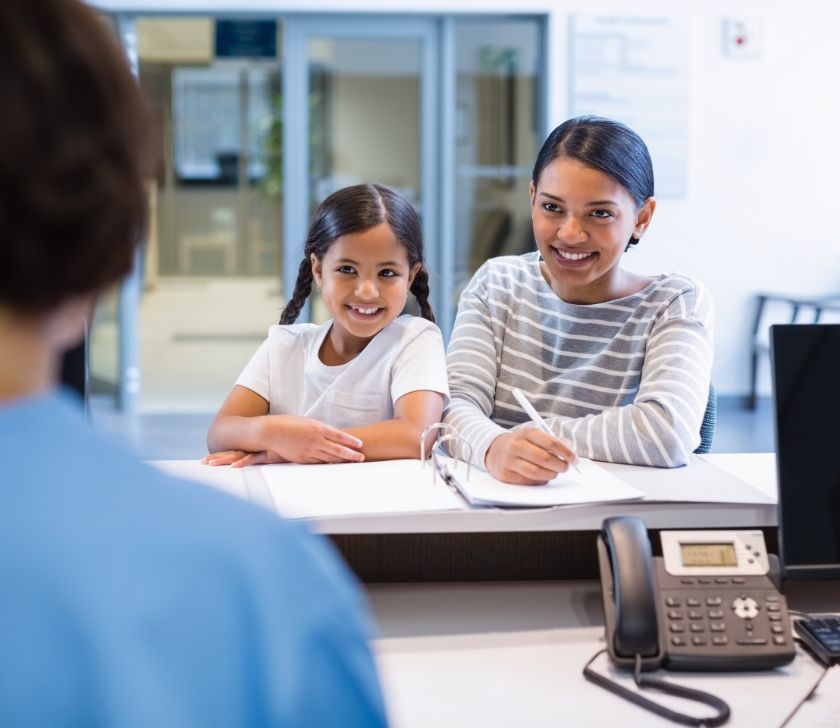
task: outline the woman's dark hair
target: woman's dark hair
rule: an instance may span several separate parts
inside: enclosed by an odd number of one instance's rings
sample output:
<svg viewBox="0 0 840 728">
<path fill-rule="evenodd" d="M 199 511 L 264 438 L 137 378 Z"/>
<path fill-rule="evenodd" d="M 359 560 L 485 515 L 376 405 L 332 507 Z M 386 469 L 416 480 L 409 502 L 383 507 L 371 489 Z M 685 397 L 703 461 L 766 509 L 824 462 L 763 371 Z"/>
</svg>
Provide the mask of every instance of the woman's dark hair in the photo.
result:
<svg viewBox="0 0 840 728">
<path fill-rule="evenodd" d="M 293 294 L 282 313 L 280 324 L 290 324 L 296 320 L 312 289 L 313 275 L 311 265 L 312 253 L 320 262 L 335 239 L 346 235 L 366 231 L 384 222 L 388 224 L 396 238 L 407 251 L 410 268 L 419 262 L 421 266 L 414 279 L 410 289 L 418 304 L 423 317 L 434 323 L 435 319 L 429 300 L 428 273 L 423 265 L 423 243 L 421 225 L 417 212 L 407 199 L 388 187 L 377 184 L 361 184 L 341 189 L 328 196 L 320 205 L 312 217 Z"/>
<path fill-rule="evenodd" d="M 537 157 L 532 174 L 532 181 L 536 188 L 543 170 L 554 160 L 562 157 L 576 160 L 587 166 L 601 171 L 619 183 L 633 199 L 637 207 L 641 207 L 648 198 L 654 196 L 654 179 L 651 159 L 646 144 L 636 132 L 620 122 L 596 116 L 580 116 L 568 120 L 553 130 L 544 143 Z M 638 243 L 638 239 L 633 236 L 627 246 Z"/>
<path fill-rule="evenodd" d="M 95 293 L 118 281 L 131 270 L 136 245 L 144 236 L 147 212 L 145 181 L 149 168 L 146 107 L 116 39 L 93 10 L 78 0 L 3 0 L 0 4 L 0 104 L 5 110 L 0 116 L 0 303 L 27 315 L 42 315 L 73 296 Z"/>
</svg>

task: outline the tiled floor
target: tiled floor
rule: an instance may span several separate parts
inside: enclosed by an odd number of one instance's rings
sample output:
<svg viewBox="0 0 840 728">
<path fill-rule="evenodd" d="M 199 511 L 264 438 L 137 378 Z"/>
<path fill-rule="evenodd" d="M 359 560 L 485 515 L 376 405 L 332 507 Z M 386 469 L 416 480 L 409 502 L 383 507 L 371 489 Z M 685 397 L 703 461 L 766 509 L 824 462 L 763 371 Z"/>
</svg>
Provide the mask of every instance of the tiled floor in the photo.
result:
<svg viewBox="0 0 840 728">
<path fill-rule="evenodd" d="M 141 414 L 129 419 L 114 412 L 106 403 L 94 402 L 91 409 L 93 422 L 101 431 L 107 432 L 128 443 L 145 459 L 188 459 L 201 457 L 206 451 L 205 441 L 207 429 L 213 417 L 213 413 L 199 414 Z M 774 448 L 774 435 L 772 417 L 772 403 L 769 398 L 760 400 L 755 412 L 743 408 L 741 398 L 720 398 L 718 402 L 718 415 L 712 452 L 720 453 L 741 452 L 772 452 Z"/>
</svg>

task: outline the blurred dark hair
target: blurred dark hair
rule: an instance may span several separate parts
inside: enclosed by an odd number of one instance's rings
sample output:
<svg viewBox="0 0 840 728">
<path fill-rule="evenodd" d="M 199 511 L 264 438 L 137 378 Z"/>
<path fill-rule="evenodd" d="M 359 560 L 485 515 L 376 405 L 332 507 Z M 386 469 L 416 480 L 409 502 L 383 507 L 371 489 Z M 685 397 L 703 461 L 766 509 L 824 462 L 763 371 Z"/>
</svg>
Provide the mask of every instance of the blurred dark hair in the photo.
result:
<svg viewBox="0 0 840 728">
<path fill-rule="evenodd" d="M 532 174 L 532 180 L 536 188 L 543 170 L 554 160 L 562 157 L 576 160 L 587 166 L 603 172 L 621 185 L 633 199 L 637 207 L 641 207 L 648 198 L 654 196 L 654 177 L 651 159 L 646 144 L 636 132 L 620 122 L 596 116 L 580 116 L 568 120 L 553 130 L 544 143 L 537 157 Z M 627 245 L 636 244 L 639 240 L 633 237 Z"/>
<path fill-rule="evenodd" d="M 290 324 L 296 320 L 312 289 L 313 276 L 311 266 L 312 253 L 320 261 L 336 239 L 348 234 L 363 232 L 385 222 L 408 253 L 409 268 L 421 263 L 410 289 L 418 304 L 423 317 L 434 323 L 435 319 L 429 300 L 428 273 L 424 265 L 422 229 L 417 212 L 407 199 L 388 187 L 377 184 L 362 184 L 343 188 L 328 196 L 319 206 L 312 217 L 293 294 L 282 313 L 280 324 Z"/>
<path fill-rule="evenodd" d="M 136 245 L 144 236 L 147 208 L 144 180 L 149 167 L 146 108 L 120 47 L 96 12 L 77 0 L 1 0 L 0 5 L 0 129 L 0 304 L 29 315 L 47 312 L 70 297 L 97 292 L 119 280 L 131 270 Z"/>
</svg>

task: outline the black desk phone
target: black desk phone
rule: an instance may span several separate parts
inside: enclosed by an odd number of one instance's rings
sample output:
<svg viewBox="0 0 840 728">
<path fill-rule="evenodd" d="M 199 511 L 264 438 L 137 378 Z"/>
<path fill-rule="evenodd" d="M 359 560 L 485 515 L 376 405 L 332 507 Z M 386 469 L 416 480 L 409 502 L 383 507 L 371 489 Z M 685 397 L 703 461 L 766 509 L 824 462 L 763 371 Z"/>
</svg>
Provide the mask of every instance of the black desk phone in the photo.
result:
<svg viewBox="0 0 840 728">
<path fill-rule="evenodd" d="M 786 602 L 769 577 L 770 563 L 761 530 L 718 531 L 661 531 L 662 557 L 652 557 L 650 540 L 642 520 L 631 517 L 606 518 L 597 542 L 605 617 L 607 650 L 612 661 L 618 666 L 633 667 L 640 654 L 642 671 L 664 666 L 675 670 L 752 670 L 778 667 L 793 661 L 795 651 Z"/>
</svg>

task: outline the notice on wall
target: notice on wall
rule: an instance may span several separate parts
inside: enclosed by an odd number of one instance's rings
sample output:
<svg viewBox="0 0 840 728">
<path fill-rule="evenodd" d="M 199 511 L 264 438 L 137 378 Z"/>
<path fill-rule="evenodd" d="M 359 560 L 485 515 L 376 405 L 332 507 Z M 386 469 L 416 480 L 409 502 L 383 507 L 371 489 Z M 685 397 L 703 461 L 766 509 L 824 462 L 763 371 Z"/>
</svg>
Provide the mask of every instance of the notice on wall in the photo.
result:
<svg viewBox="0 0 840 728">
<path fill-rule="evenodd" d="M 690 38 L 687 19 L 667 16 L 644 17 L 591 14 L 574 14 L 570 19 L 569 107 L 572 115 L 593 114 L 619 120 L 637 131 L 647 143 L 653 162 L 657 198 L 684 198 L 687 193 L 688 116 L 687 71 Z"/>
</svg>

